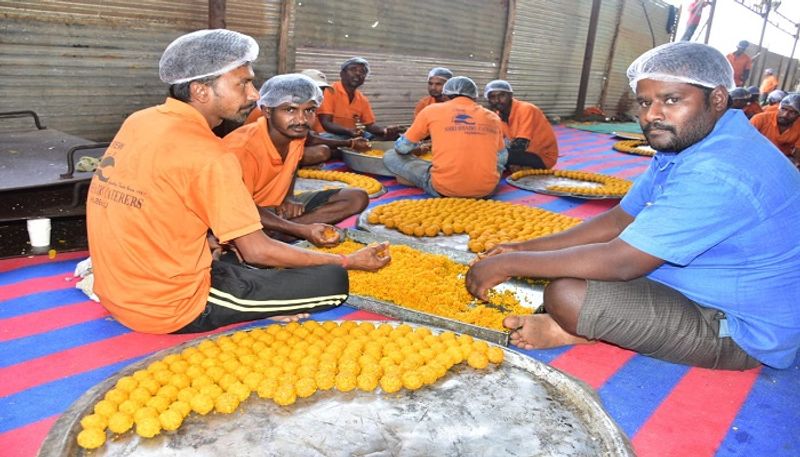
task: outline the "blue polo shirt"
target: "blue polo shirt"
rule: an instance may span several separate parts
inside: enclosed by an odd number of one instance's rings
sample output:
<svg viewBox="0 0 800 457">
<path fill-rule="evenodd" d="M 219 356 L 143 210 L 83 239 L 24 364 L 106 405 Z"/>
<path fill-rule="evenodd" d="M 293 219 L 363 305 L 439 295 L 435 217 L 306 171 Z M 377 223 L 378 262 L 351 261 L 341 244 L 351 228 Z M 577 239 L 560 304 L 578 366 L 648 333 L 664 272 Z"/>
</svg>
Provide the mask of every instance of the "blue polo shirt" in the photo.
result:
<svg viewBox="0 0 800 457">
<path fill-rule="evenodd" d="M 731 337 L 749 354 L 765 364 L 778 368 L 790 367 L 800 347 L 800 174 L 784 155 L 754 128 L 740 110 L 728 110 L 706 138 L 679 153 L 658 151 L 647 169 L 620 203 L 621 208 L 636 218 L 619 237 L 633 247 L 665 261 L 663 265 L 649 274 L 649 278 L 673 288 L 700 305 L 726 312 Z"/>
</svg>

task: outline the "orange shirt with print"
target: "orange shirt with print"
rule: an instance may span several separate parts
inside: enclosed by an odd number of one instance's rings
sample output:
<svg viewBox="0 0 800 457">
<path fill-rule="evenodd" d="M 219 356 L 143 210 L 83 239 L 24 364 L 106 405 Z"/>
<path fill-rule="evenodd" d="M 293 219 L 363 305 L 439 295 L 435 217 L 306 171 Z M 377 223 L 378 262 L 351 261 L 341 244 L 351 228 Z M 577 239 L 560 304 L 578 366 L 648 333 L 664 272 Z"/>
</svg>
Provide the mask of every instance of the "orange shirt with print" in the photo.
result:
<svg viewBox="0 0 800 457">
<path fill-rule="evenodd" d="M 188 104 L 169 98 L 163 104 L 134 113 L 124 122 L 102 159 L 90 185 L 87 202 L 87 230 L 95 280 L 94 289 L 104 307 L 122 324 L 136 331 L 151 333 L 170 333 L 187 325 L 204 311 L 209 296 L 211 256 L 207 238 L 209 227 L 220 241 L 225 242 L 262 229 L 258 212 L 242 182 L 240 166 L 235 156 L 227 152 L 202 115 Z"/>
<path fill-rule="evenodd" d="M 796 121 L 781 134 L 777 122 L 778 110 L 759 114 L 753 117 L 750 121 L 753 126 L 764 136 L 768 139 L 786 156 L 791 157 L 794 149 L 800 149 L 800 121 Z"/>
<path fill-rule="evenodd" d="M 438 103 L 438 102 L 433 96 L 427 96 L 421 99 L 420 99 L 418 103 L 416 104 L 414 113 L 413 118 L 416 118 L 419 113 L 426 107 L 433 104 Z"/>
<path fill-rule="evenodd" d="M 422 110 L 404 135 L 410 142 L 418 142 L 430 135 L 432 142 L 432 158 L 431 179 L 433 187 L 442 195 L 452 197 L 481 197 L 491 194 L 499 181 L 500 175 L 497 169 L 497 153 L 504 148 L 502 129 L 502 123 L 497 115 L 479 105 L 467 97 L 458 97 L 446 102 L 433 104 Z"/>
<path fill-rule="evenodd" d="M 245 186 L 258 206 L 278 206 L 283 202 L 289 190 L 298 165 L 303 156 L 305 139 L 298 139 L 290 142 L 289 150 L 284 160 L 269 137 L 267 119 L 262 116 L 254 123 L 245 125 L 228 134 L 223 140 L 227 150 L 235 154 L 239 161 Z"/>
<path fill-rule="evenodd" d="M 536 105 L 513 98 L 509 115 L 508 123 L 503 123 L 505 137 L 509 139 L 522 138 L 529 140 L 527 152 L 539 156 L 547 168 L 552 168 L 556 164 L 558 156 L 558 147 L 556 137 L 551 125 L 541 110 Z"/>
<path fill-rule="evenodd" d="M 317 111 L 317 115 L 331 115 L 333 122 L 345 128 L 352 129 L 356 127 L 355 117 L 360 118 L 361 124 L 368 125 L 375 123 L 375 117 L 370 104 L 366 96 L 356 88 L 352 102 L 341 82 L 337 81 L 325 92 L 325 96 L 321 105 Z"/>
<path fill-rule="evenodd" d="M 733 69 L 734 79 L 736 86 L 743 86 L 745 82 L 743 78 L 744 72 L 751 70 L 752 64 L 752 58 L 744 52 L 738 56 L 733 53 L 731 53 L 726 56 Z"/>
</svg>

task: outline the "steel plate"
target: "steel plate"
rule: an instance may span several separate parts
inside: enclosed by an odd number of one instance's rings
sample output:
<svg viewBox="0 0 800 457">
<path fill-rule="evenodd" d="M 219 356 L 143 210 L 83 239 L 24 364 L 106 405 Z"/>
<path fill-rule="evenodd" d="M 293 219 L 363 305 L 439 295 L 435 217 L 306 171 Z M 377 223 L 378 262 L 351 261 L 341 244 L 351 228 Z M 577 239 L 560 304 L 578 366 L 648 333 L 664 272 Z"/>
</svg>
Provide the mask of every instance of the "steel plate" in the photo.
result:
<svg viewBox="0 0 800 457">
<path fill-rule="evenodd" d="M 339 181 L 333 181 L 316 179 L 302 178 L 298 177 L 295 181 L 294 190 L 296 194 L 299 193 L 313 191 L 317 191 L 334 188 L 346 188 L 350 187 L 346 183 Z M 381 184 L 381 189 L 377 192 L 367 195 L 371 198 L 376 198 L 386 193 L 386 189 Z"/>
<path fill-rule="evenodd" d="M 640 140 L 644 141 L 646 139 L 643 133 L 633 132 L 624 132 L 620 131 L 620 132 L 615 131 L 611 133 L 615 137 L 623 139 L 634 140 Z"/>
<path fill-rule="evenodd" d="M 528 175 L 517 179 L 507 178 L 507 182 L 511 185 L 522 189 L 548 195 L 570 197 L 593 200 L 596 199 L 620 199 L 620 196 L 604 195 L 593 195 L 574 192 L 564 192 L 547 189 L 550 186 L 560 185 L 567 186 L 573 186 L 590 189 L 602 187 L 600 183 L 578 180 L 550 175 Z"/>
<path fill-rule="evenodd" d="M 189 415 L 178 431 L 163 433 L 152 439 L 143 439 L 129 432 L 109 440 L 99 449 L 87 452 L 76 445 L 76 437 L 81 427 L 79 422 L 120 378 L 200 341 L 196 340 L 155 354 L 130 366 L 86 392 L 56 422 L 39 450 L 39 457 L 92 456 L 213 456 L 228 455 L 289 456 L 431 456 L 435 455 L 586 456 L 634 456 L 630 442 L 602 407 L 598 397 L 588 386 L 542 363 L 506 349 L 504 363 L 484 370 L 474 370 L 461 363 L 435 383 L 413 392 L 402 390 L 395 394 L 354 390 L 350 392 L 323 391 L 285 408 L 252 395 L 232 414 Z"/>
<path fill-rule="evenodd" d="M 388 177 L 394 177 L 395 175 L 385 167 L 382 157 L 368 156 L 348 148 L 339 148 L 342 152 L 343 160 L 350 169 L 355 171 Z M 372 145 L 374 149 L 379 149 L 385 151 L 392 148 L 395 142 L 390 141 L 373 141 Z"/>
</svg>

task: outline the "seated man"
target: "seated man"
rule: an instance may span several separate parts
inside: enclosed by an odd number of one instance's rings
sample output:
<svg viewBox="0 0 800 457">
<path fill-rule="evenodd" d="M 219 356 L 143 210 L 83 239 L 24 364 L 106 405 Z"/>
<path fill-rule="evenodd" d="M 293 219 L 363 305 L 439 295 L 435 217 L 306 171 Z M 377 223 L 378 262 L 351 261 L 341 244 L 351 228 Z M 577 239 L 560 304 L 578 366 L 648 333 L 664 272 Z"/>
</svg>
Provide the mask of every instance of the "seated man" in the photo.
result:
<svg viewBox="0 0 800 457">
<path fill-rule="evenodd" d="M 429 95 L 420 99 L 415 108 L 413 117 L 416 118 L 420 111 L 431 104 L 445 102 L 447 99 L 442 92 L 444 84 L 455 75 L 449 69 L 442 67 L 435 67 L 429 71 L 427 81 L 427 88 Z"/>
<path fill-rule="evenodd" d="M 754 86 L 750 86 L 747 90 L 749 94 L 749 99 L 746 105 L 743 109 L 744 113 L 747 117 L 749 119 L 763 111 L 759 102 L 759 91 L 758 87 Z"/>
<path fill-rule="evenodd" d="M 336 239 L 326 239 L 324 233 L 333 229 L 328 224 L 336 223 L 363 210 L 368 205 L 369 197 L 363 189 L 335 189 L 304 193 L 294 197 L 293 190 L 297 167 L 303 155 L 307 135 L 316 120 L 316 110 L 322 100 L 322 92 L 314 81 L 304 75 L 296 73 L 276 76 L 265 82 L 259 93 L 258 108 L 263 114 L 256 122 L 244 125 L 226 136 L 223 141 L 227 149 L 236 155 L 241 166 L 244 183 L 259 209 L 262 224 L 267 229 L 307 240 L 319 246 L 335 243 Z"/>
<path fill-rule="evenodd" d="M 731 101 L 731 108 L 735 109 L 744 110 L 748 104 L 750 100 L 750 93 L 744 88 L 739 87 L 734 89 L 730 92 L 729 97 Z"/>
<path fill-rule="evenodd" d="M 558 147 L 555 134 L 547 119 L 538 107 L 530 103 L 518 100 L 513 97 L 513 89 L 508 81 L 496 80 L 485 85 L 484 96 L 488 101 L 490 109 L 498 114 L 503 122 L 504 135 L 508 142 L 508 168 L 512 171 L 523 167 L 541 169 L 554 167 L 558 157 Z"/>
<path fill-rule="evenodd" d="M 781 102 L 777 111 L 764 112 L 753 117 L 750 121 L 753 126 L 770 141 L 785 155 L 796 162 L 800 161 L 800 121 L 797 120 L 800 116 L 800 94 L 793 94 L 785 97 Z"/>
<path fill-rule="evenodd" d="M 719 369 L 744 370 L 764 364 L 777 368 L 791 367 L 800 349 L 800 233 L 800 175 L 765 138 L 758 134 L 739 111 L 728 109 L 728 87 L 734 86 L 731 67 L 719 51 L 699 43 L 679 42 L 662 45 L 643 54 L 629 68 L 627 74 L 640 106 L 639 121 L 650 145 L 658 151 L 645 172 L 616 207 L 567 231 L 532 240 L 498 246 L 469 269 L 467 287 L 476 296 L 485 297 L 488 289 L 512 277 L 552 278 L 544 293 L 545 314 L 506 317 L 504 325 L 512 330 L 511 343 L 528 350 L 601 340 L 656 358 L 683 364 Z"/>
<path fill-rule="evenodd" d="M 321 124 L 330 137 L 347 140 L 360 137 L 366 132 L 376 138 L 391 140 L 396 138 L 401 129 L 399 126 L 382 127 L 375 123 L 375 117 L 368 99 L 357 89 L 363 85 L 369 73 L 369 64 L 364 58 L 354 57 L 341 64 L 340 81 L 335 82 L 318 110 L 318 116 Z"/>
<path fill-rule="evenodd" d="M 473 81 L 466 77 L 454 77 L 445 84 L 443 92 L 450 100 L 431 105 L 422 110 L 406 133 L 395 142 L 395 147 L 384 154 L 384 165 L 397 176 L 399 182 L 419 187 L 432 196 L 463 197 L 477 198 L 491 195 L 497 186 L 506 160 L 506 152 L 503 140 L 501 122 L 497 115 L 476 104 L 477 87 Z M 428 136 L 432 138 L 433 156 L 431 163 L 417 157 L 411 153 L 418 149 L 420 141 Z"/>
<path fill-rule="evenodd" d="M 779 109 L 779 105 L 782 99 L 788 94 L 782 90 L 774 90 L 768 94 L 767 99 L 767 105 L 763 108 L 763 112 L 767 112 L 776 111 Z"/>
<path fill-rule="evenodd" d="M 760 102 L 765 102 L 769 94 L 773 91 L 777 89 L 779 82 L 777 76 L 772 68 L 768 68 L 764 70 L 764 77 L 759 88 L 761 96 Z"/>
<path fill-rule="evenodd" d="M 258 56 L 258 46 L 252 37 L 222 29 L 197 31 L 177 38 L 165 49 L 159 64 L 160 79 L 169 85 L 170 96 L 165 103 L 130 114 L 112 142 L 92 180 L 87 203 L 87 229 L 95 279 L 94 289 L 102 305 L 122 324 L 134 330 L 149 333 L 180 333 L 203 332 L 237 322 L 287 315 L 294 319 L 339 305 L 348 297 L 348 278 L 345 269 L 377 270 L 390 261 L 381 254 L 387 245 L 368 247 L 347 256 L 312 251 L 274 241 L 264 235 L 256 206 L 242 181 L 241 170 L 235 155 L 228 153 L 211 129 L 225 119 L 241 123 L 257 99 L 251 64 Z M 258 266 L 273 266 L 281 269 L 254 269 L 213 259 L 207 236 L 209 230 L 225 245 L 232 245 L 247 263 Z"/>
</svg>

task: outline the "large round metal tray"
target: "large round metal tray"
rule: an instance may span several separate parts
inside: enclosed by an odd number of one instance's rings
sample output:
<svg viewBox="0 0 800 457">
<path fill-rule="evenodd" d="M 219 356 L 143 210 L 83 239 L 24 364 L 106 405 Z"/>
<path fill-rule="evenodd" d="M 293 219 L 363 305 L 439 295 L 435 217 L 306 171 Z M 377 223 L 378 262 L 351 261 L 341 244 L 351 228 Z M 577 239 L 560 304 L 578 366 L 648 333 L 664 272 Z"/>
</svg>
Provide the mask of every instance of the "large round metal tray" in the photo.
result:
<svg viewBox="0 0 800 457">
<path fill-rule="evenodd" d="M 506 360 L 499 366 L 477 371 L 460 364 L 435 383 L 413 392 L 402 390 L 395 394 L 385 394 L 381 391 L 319 392 L 288 407 L 282 407 L 252 395 L 232 414 L 199 416 L 192 413 L 177 431 L 164 433 L 152 439 L 143 439 L 130 432 L 110 440 L 101 448 L 88 452 L 76 446 L 76 437 L 80 430 L 80 420 L 118 379 L 200 341 L 196 340 L 155 354 L 130 366 L 86 392 L 56 422 L 39 450 L 39 457 L 72 456 L 192 456 L 247 455 L 270 456 L 354 456 L 489 455 L 634 456 L 630 442 L 603 409 L 596 394 L 584 384 L 542 363 L 504 348 Z"/>
<path fill-rule="evenodd" d="M 406 235 L 399 231 L 394 229 L 390 229 L 381 224 L 369 224 L 368 217 L 374 208 L 369 208 L 361 213 L 357 220 L 357 227 L 368 232 L 385 237 L 407 243 L 431 246 L 436 246 L 448 249 L 465 252 L 470 252 L 467 245 L 469 241 L 469 234 L 449 235 L 440 235 L 432 237 L 418 237 Z"/>
<path fill-rule="evenodd" d="M 600 183 L 578 180 L 550 175 L 528 175 L 517 179 L 507 178 L 507 182 L 511 185 L 522 189 L 548 195 L 570 197 L 593 200 L 596 199 L 617 199 L 622 198 L 618 195 L 603 195 L 585 194 L 577 192 L 564 192 L 548 189 L 548 187 L 558 185 L 579 187 L 589 189 L 595 189 L 601 187 Z"/>
<path fill-rule="evenodd" d="M 395 175 L 385 167 L 382 157 L 368 156 L 348 148 L 339 148 L 342 152 L 343 160 L 350 169 L 355 171 L 388 177 L 394 177 Z M 373 141 L 372 145 L 374 149 L 379 149 L 385 151 L 392 148 L 395 142 L 390 141 Z"/>
<path fill-rule="evenodd" d="M 350 187 L 346 183 L 339 181 L 332 181 L 316 179 L 302 178 L 297 177 L 295 181 L 294 191 L 297 193 L 313 191 L 319 191 L 324 189 L 337 188 L 346 188 Z M 381 189 L 373 194 L 369 194 L 369 198 L 375 198 L 381 196 L 387 192 L 384 186 L 381 184 Z"/>
</svg>

